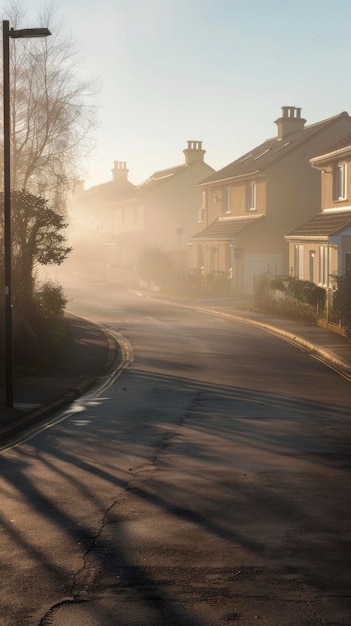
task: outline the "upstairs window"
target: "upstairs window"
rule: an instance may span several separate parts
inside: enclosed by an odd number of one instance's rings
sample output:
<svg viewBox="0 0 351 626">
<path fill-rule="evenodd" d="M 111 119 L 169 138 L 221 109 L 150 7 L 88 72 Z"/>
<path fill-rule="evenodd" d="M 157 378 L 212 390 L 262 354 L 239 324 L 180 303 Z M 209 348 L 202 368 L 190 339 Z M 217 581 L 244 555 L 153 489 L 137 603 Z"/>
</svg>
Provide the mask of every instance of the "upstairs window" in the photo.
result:
<svg viewBox="0 0 351 626">
<path fill-rule="evenodd" d="M 338 163 L 334 166 L 333 173 L 333 200 L 342 200 L 346 199 L 347 195 L 346 184 L 346 174 L 347 172 L 346 163 Z"/>
<path fill-rule="evenodd" d="M 225 214 L 230 214 L 231 212 L 231 189 L 232 188 L 228 187 L 222 190 L 222 213 Z"/>
<path fill-rule="evenodd" d="M 246 210 L 249 211 L 255 211 L 256 209 L 256 184 L 253 180 L 247 185 L 246 194 Z"/>
<path fill-rule="evenodd" d="M 207 192 L 206 190 L 202 190 L 201 195 L 202 199 L 201 204 L 202 208 L 206 209 L 207 207 Z"/>
<path fill-rule="evenodd" d="M 198 211 L 198 222 L 201 223 L 205 222 L 206 211 L 207 207 L 207 192 L 206 190 L 202 190 L 201 195 L 201 206 Z"/>
</svg>

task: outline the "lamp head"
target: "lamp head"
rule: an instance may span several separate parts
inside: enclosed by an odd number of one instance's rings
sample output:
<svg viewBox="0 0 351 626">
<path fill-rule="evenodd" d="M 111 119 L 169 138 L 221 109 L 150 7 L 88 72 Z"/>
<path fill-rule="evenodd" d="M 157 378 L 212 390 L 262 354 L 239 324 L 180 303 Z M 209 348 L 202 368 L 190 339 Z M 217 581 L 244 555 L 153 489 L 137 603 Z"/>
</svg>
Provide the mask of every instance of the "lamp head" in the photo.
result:
<svg viewBox="0 0 351 626">
<path fill-rule="evenodd" d="M 40 38 L 49 36 L 52 34 L 48 28 L 33 28 L 16 30 L 11 28 L 8 35 L 12 38 Z"/>
</svg>

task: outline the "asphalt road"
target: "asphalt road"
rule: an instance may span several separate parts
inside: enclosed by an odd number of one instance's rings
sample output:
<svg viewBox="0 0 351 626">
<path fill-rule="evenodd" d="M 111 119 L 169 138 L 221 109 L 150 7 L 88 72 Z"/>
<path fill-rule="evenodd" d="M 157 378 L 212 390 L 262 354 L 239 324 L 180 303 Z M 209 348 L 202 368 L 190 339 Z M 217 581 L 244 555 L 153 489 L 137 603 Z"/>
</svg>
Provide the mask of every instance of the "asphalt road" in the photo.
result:
<svg viewBox="0 0 351 626">
<path fill-rule="evenodd" d="M 262 624 L 273 626 L 349 625 L 351 621 L 350 529 L 350 383 L 304 352 L 274 336 L 244 324 L 134 296 L 101 291 L 97 294 L 71 291 L 70 309 L 122 335 L 130 349 L 130 365 L 118 378 L 107 381 L 102 389 L 80 399 L 55 424 L 0 455 L 1 489 L 1 558 L 0 623 L 5 626 L 150 626 L 219 626 L 225 623 Z"/>
</svg>

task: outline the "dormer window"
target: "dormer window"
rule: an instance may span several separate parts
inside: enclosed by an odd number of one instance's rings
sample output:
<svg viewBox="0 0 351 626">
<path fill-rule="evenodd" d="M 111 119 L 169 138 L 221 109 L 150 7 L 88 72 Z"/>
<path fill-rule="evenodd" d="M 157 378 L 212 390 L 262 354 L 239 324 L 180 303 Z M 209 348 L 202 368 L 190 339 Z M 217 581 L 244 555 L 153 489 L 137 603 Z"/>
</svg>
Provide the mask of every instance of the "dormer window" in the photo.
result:
<svg viewBox="0 0 351 626">
<path fill-rule="evenodd" d="M 231 189 L 232 188 L 228 187 L 222 190 L 222 213 L 225 214 L 231 214 Z"/>
<path fill-rule="evenodd" d="M 246 202 L 246 210 L 249 211 L 255 211 L 257 207 L 256 206 L 256 184 L 253 180 L 247 185 Z"/>
<path fill-rule="evenodd" d="M 345 200 L 347 197 L 346 181 L 347 173 L 347 167 L 345 162 L 338 163 L 334 166 L 333 173 L 333 199 L 337 201 L 338 200 Z"/>
</svg>

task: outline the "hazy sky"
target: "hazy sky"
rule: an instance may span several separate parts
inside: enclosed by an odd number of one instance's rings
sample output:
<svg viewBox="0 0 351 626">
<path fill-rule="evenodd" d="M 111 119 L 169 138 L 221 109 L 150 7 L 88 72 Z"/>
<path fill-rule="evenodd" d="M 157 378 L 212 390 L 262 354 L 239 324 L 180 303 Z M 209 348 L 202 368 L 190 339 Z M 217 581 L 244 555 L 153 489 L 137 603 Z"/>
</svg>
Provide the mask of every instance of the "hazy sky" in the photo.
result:
<svg viewBox="0 0 351 626">
<path fill-rule="evenodd" d="M 101 86 L 99 117 L 96 148 L 87 164 L 86 186 L 110 180 L 114 160 L 127 161 L 130 180 L 137 185 L 156 170 L 183 163 L 183 150 L 188 139 L 201 140 L 206 151 L 205 161 L 217 170 L 265 139 L 276 134 L 275 120 L 280 116 L 282 105 L 300 106 L 308 125 L 346 110 L 351 114 L 351 83 L 348 74 L 351 56 L 350 30 L 351 16 L 351 0 L 338 0 L 337 4 L 326 0 L 60 0 L 55 5 L 79 43 L 82 61 L 79 71 L 84 77 L 98 78 Z M 32 18 L 39 7 L 46 6 L 41 0 L 24 0 L 31 21 L 26 26 L 38 26 Z"/>
</svg>

